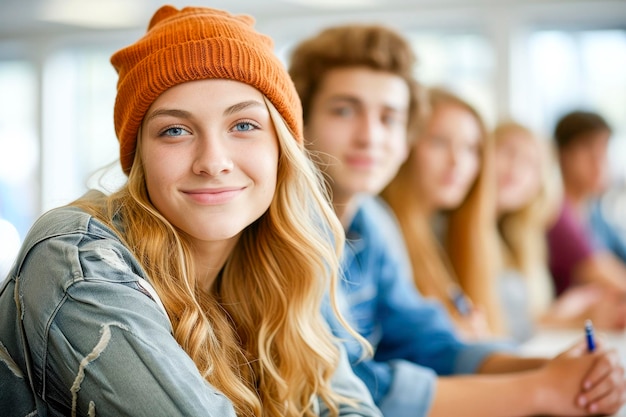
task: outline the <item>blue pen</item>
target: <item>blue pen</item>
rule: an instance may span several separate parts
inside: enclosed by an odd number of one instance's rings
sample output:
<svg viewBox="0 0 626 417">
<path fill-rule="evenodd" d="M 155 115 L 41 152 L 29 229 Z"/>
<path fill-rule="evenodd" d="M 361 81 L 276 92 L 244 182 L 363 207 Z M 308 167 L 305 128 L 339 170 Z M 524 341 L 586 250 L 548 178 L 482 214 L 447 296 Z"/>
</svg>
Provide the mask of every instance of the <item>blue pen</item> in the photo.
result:
<svg viewBox="0 0 626 417">
<path fill-rule="evenodd" d="M 585 323 L 585 332 L 587 344 L 587 348 L 588 352 L 594 352 L 596 347 L 594 338 L 593 325 L 591 321 L 592 320 L 586 320 Z"/>
<path fill-rule="evenodd" d="M 460 288 L 456 285 L 452 285 L 449 289 L 450 300 L 456 309 L 458 313 L 462 316 L 467 316 L 471 314 L 472 308 L 471 302 Z"/>
</svg>

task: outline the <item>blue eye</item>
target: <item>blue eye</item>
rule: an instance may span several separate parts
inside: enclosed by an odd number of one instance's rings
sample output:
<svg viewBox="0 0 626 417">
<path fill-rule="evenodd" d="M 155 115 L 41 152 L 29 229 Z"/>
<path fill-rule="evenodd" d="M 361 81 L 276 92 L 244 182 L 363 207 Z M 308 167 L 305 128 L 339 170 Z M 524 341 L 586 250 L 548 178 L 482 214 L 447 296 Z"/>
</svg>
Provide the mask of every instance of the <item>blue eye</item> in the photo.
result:
<svg viewBox="0 0 626 417">
<path fill-rule="evenodd" d="M 257 124 L 256 122 L 250 121 L 242 121 L 237 123 L 233 126 L 232 130 L 236 132 L 249 132 L 262 129 L 261 125 Z"/>
<path fill-rule="evenodd" d="M 254 130 L 255 128 L 255 126 L 248 122 L 240 122 L 235 125 L 235 130 L 240 132 Z"/>
<path fill-rule="evenodd" d="M 161 133 L 161 135 L 174 137 L 177 136 L 181 136 L 185 134 L 189 134 L 190 132 L 185 129 L 181 127 L 172 127 L 165 130 Z"/>
</svg>

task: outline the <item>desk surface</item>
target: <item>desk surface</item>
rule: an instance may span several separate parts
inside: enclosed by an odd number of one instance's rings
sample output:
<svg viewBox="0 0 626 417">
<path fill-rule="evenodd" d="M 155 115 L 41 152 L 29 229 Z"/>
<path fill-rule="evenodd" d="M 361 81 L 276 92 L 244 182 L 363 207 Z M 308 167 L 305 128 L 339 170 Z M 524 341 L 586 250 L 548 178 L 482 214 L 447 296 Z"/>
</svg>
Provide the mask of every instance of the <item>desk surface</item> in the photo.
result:
<svg viewBox="0 0 626 417">
<path fill-rule="evenodd" d="M 527 356 L 553 356 L 570 347 L 584 337 L 584 332 L 582 328 L 580 331 L 572 330 L 559 330 L 551 329 L 537 332 L 535 336 L 521 346 L 521 353 Z M 619 353 L 623 363 L 626 367 L 626 332 L 622 333 L 602 333 L 599 335 L 607 345 L 616 349 Z M 626 417 L 626 405 L 618 413 L 613 416 L 617 417 Z"/>
</svg>

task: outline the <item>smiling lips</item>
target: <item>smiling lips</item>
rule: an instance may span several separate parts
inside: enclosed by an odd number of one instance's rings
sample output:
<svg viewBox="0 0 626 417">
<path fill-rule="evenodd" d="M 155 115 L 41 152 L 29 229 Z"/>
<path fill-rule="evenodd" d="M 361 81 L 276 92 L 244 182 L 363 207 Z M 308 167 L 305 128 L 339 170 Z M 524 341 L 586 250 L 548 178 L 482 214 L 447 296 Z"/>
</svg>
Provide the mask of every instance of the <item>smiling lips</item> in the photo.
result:
<svg viewBox="0 0 626 417">
<path fill-rule="evenodd" d="M 375 164 L 375 160 L 373 157 L 363 156 L 352 156 L 346 158 L 346 163 L 350 166 L 354 168 L 363 169 L 371 169 Z"/>
<path fill-rule="evenodd" d="M 200 204 L 209 205 L 218 205 L 225 204 L 231 201 L 244 191 L 246 187 L 225 187 L 221 188 L 214 188 L 198 189 L 183 191 L 184 194 L 190 197 L 194 201 Z"/>
</svg>

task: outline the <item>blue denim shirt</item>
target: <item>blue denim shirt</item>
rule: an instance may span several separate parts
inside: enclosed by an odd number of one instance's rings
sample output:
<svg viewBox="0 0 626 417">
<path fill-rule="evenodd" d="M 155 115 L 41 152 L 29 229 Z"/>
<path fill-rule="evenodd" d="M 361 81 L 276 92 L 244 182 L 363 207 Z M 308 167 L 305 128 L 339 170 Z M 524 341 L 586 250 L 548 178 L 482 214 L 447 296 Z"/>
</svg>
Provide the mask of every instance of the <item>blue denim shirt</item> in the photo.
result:
<svg viewBox="0 0 626 417">
<path fill-rule="evenodd" d="M 474 372 L 488 355 L 503 348 L 501 344 L 466 344 L 456 337 L 453 325 L 447 313 L 439 303 L 425 299 L 418 293 L 413 283 L 410 264 L 399 228 L 388 207 L 378 198 L 364 197 L 347 233 L 348 238 L 343 265 L 345 277 L 341 294 L 346 304 L 342 310 L 351 325 L 372 344 L 375 353 L 373 358 L 363 360 L 361 347 L 352 340 L 332 320 L 334 332 L 344 339 L 354 371 L 366 384 L 384 415 L 392 417 L 418 417 L 427 415 L 434 395 L 437 375 L 448 375 Z"/>
<path fill-rule="evenodd" d="M 231 402 L 204 379 L 191 359 L 174 339 L 170 322 L 143 270 L 130 252 L 107 227 L 77 208 L 60 208 L 43 215 L 32 228 L 24 243 L 15 265 L 0 288 L 0 415 L 4 417 L 45 416 L 204 416 L 227 417 L 236 415 Z M 342 404 L 341 416 L 380 416 L 366 388 L 353 373 L 344 354 L 333 381 L 333 388 L 343 395 L 362 400 L 359 409 Z M 330 413 L 322 401 L 316 401 L 320 416 Z"/>
</svg>

